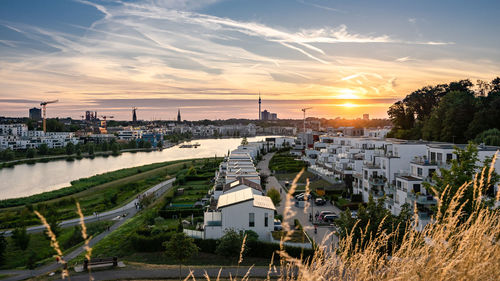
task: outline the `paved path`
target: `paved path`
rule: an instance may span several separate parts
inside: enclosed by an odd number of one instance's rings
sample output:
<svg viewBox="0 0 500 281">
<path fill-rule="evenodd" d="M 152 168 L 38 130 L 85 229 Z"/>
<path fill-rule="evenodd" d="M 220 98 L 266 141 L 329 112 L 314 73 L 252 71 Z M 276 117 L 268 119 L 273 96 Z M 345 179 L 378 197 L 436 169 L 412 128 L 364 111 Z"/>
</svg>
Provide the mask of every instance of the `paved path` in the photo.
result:
<svg viewBox="0 0 500 281">
<path fill-rule="evenodd" d="M 332 234 L 333 228 L 327 227 L 319 227 L 316 235 L 314 232 L 314 226 L 309 220 L 309 213 L 315 214 L 318 211 L 328 210 L 333 212 L 338 215 L 340 214 L 341 210 L 328 202 L 323 206 L 316 206 L 310 203 L 308 208 L 301 208 L 295 207 L 295 201 L 292 197 L 290 204 L 289 213 L 294 214 L 288 217 L 287 221 L 292 227 L 294 219 L 298 219 L 306 232 L 317 244 L 321 244 L 325 239 L 324 245 L 328 248 L 337 245 L 338 241 L 338 237 Z M 281 183 L 277 179 L 275 176 L 269 176 L 266 189 L 273 188 L 280 190 L 281 196 L 281 203 L 277 208 L 278 214 L 284 214 L 286 198 L 286 191 Z M 270 160 L 275 153 L 269 153 L 264 155 L 262 160 L 258 163 L 257 167 L 262 172 L 270 175 L 271 173 L 268 167 Z"/>
<path fill-rule="evenodd" d="M 93 216 L 85 217 L 85 221 L 86 223 L 98 220 L 109 219 L 121 216 L 116 223 L 111 226 L 109 231 L 106 231 L 101 233 L 95 237 L 93 237 L 89 243 L 91 248 L 92 247 L 116 229 L 118 228 L 135 215 L 138 211 L 135 206 L 139 199 L 135 199 L 123 207 L 118 209 L 103 213 L 99 217 Z M 60 268 L 60 264 L 55 262 L 41 267 L 34 270 L 0 270 L 0 274 L 17 274 L 1 281 L 12 281 L 23 280 L 33 276 L 37 276 L 42 275 Z M 171 188 L 175 178 L 163 182 L 141 193 L 141 195 L 148 195 L 154 193 L 156 198 L 157 198 Z M 69 261 L 75 258 L 84 251 L 83 245 L 68 254 L 64 256 L 64 260 Z M 79 223 L 79 219 L 65 221 L 64 227 L 65 226 L 75 225 Z M 128 215 L 124 217 L 120 215 L 126 214 Z"/>
<path fill-rule="evenodd" d="M 179 270 L 177 266 L 171 266 L 173 267 L 162 269 L 123 269 L 98 271 L 91 273 L 95 281 L 102 280 L 133 279 L 175 279 L 179 277 Z M 194 277 L 200 280 L 206 280 L 204 276 L 205 272 L 213 279 L 217 277 L 221 268 L 223 268 L 219 277 L 228 278 L 231 276 L 234 278 L 237 274 L 238 279 L 245 275 L 250 268 L 246 266 L 238 268 L 236 267 L 209 267 L 205 268 L 199 267 L 191 268 L 193 271 Z M 249 276 L 253 278 L 265 279 L 268 272 L 268 267 L 264 267 L 255 267 L 250 270 Z M 71 275 L 71 281 L 89 281 L 89 275 L 87 274 Z M 181 272 L 182 279 L 186 278 L 189 274 L 190 268 L 186 266 L 183 266 Z M 278 272 L 272 272 L 269 276 L 278 276 Z"/>
</svg>

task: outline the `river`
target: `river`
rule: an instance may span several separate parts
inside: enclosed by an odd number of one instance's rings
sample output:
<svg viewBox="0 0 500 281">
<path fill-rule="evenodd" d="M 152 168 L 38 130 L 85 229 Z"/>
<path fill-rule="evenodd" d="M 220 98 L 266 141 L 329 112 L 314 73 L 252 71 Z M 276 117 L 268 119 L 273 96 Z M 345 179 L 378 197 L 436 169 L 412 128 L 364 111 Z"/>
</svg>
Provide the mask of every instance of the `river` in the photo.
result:
<svg viewBox="0 0 500 281">
<path fill-rule="evenodd" d="M 88 158 L 72 161 L 60 160 L 43 163 L 17 165 L 11 168 L 6 168 L 0 169 L 0 199 L 14 198 L 27 196 L 57 189 L 69 186 L 71 181 L 111 171 L 154 163 L 184 159 L 224 156 L 228 151 L 237 148 L 241 143 L 242 138 L 230 138 L 226 139 L 209 139 L 195 140 L 190 143 L 200 143 L 199 148 L 180 148 L 179 145 L 159 151 L 130 153 L 123 153 L 118 156 Z M 257 137 L 248 138 L 249 142 L 264 140 L 267 136 L 259 136 Z"/>
</svg>

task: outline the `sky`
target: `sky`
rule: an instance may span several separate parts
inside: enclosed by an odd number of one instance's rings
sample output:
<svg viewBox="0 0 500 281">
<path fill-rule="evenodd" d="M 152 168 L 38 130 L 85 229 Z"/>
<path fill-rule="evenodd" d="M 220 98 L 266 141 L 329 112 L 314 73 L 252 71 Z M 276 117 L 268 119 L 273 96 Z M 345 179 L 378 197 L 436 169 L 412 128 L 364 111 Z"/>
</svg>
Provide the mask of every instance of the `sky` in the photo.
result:
<svg viewBox="0 0 500 281">
<path fill-rule="evenodd" d="M 368 112 L 372 118 L 385 118 L 390 105 L 415 90 L 424 86 L 466 79 L 488 81 L 500 75 L 500 1 L 473 1 L 451 0 L 434 1 L 280 0 L 146 0 L 142 1 L 108 0 L 1 0 L 0 5 L 0 116 L 27 116 L 29 108 L 36 106 L 42 101 L 59 99 L 58 103 L 48 105 L 47 116 L 81 118 L 85 110 L 98 111 L 99 115 L 111 115 L 120 120 L 132 119 L 132 107 L 138 107 L 138 119 L 175 119 L 179 108 L 185 120 L 243 118 L 258 119 L 257 99 L 260 91 L 262 98 L 262 109 L 277 113 L 279 118 L 302 118 L 301 107 L 312 107 L 307 115 L 326 118 L 358 118 Z"/>
</svg>

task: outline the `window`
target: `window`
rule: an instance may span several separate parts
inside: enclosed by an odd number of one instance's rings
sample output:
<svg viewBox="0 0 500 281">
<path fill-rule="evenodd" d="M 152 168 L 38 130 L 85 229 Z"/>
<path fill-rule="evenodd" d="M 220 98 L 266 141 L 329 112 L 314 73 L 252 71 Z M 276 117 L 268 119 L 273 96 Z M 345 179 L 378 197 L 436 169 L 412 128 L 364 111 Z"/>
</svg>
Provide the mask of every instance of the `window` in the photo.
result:
<svg viewBox="0 0 500 281">
<path fill-rule="evenodd" d="M 452 155 L 453 154 L 450 153 L 446 154 L 446 162 L 449 163 L 450 163 L 452 159 Z"/>
<path fill-rule="evenodd" d="M 267 227 L 268 227 L 268 213 L 265 213 L 264 220 L 264 226 Z"/>
<path fill-rule="evenodd" d="M 419 184 L 413 184 L 413 192 L 416 193 L 421 192 L 421 185 Z"/>
<path fill-rule="evenodd" d="M 431 158 L 430 156 L 431 161 L 436 161 L 436 153 L 435 152 L 431 152 Z"/>
<path fill-rule="evenodd" d="M 249 213 L 249 227 L 254 227 L 255 225 L 255 214 L 253 213 Z"/>
<path fill-rule="evenodd" d="M 442 162 L 442 153 L 437 153 L 437 160 L 438 162 Z"/>
<path fill-rule="evenodd" d="M 417 168 L 417 174 L 418 176 L 422 176 L 423 170 L 422 168 Z"/>
</svg>

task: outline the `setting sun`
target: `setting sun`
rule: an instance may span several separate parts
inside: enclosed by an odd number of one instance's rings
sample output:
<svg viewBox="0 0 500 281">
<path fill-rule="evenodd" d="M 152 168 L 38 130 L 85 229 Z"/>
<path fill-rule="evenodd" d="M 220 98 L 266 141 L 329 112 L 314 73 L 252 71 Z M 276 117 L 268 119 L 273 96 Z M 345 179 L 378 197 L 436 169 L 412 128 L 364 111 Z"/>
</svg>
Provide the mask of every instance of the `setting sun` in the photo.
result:
<svg viewBox="0 0 500 281">
<path fill-rule="evenodd" d="M 347 107 L 351 108 L 354 107 L 358 107 L 359 105 L 352 103 L 348 102 L 348 103 L 341 104 L 342 107 Z"/>
</svg>

